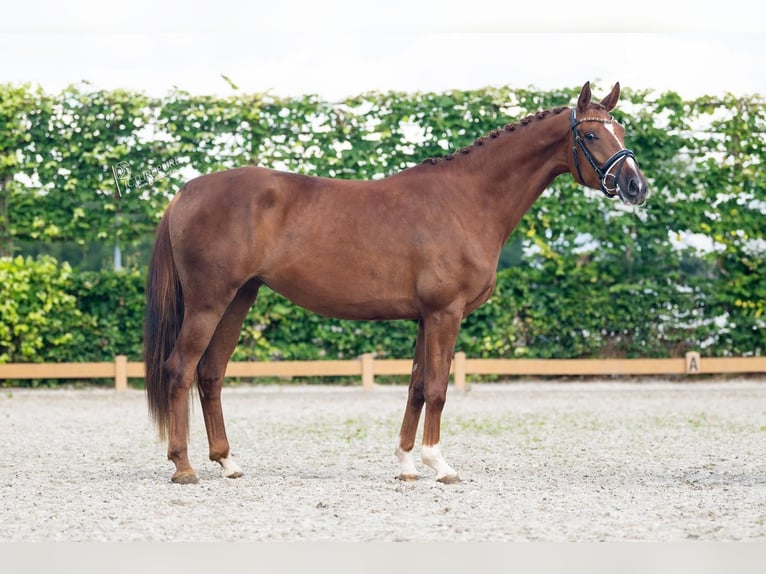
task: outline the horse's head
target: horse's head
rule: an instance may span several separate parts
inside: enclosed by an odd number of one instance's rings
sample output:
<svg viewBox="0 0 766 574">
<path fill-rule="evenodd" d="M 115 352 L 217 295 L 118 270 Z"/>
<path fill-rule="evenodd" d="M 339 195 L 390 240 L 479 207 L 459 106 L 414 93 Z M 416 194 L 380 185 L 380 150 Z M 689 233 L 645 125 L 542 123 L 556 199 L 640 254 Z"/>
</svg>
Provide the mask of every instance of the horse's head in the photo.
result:
<svg viewBox="0 0 766 574">
<path fill-rule="evenodd" d="M 644 204 L 648 193 L 648 186 L 645 178 L 639 168 L 632 151 L 624 147 L 624 128 L 609 114 L 615 107 L 620 95 L 620 84 L 616 84 L 609 95 L 599 103 L 591 102 L 591 91 L 589 82 L 582 87 L 576 107 L 571 110 L 570 122 L 573 141 L 570 159 L 570 170 L 578 182 L 595 189 L 599 189 L 609 197 L 619 196 L 624 203 L 634 205 Z"/>
</svg>

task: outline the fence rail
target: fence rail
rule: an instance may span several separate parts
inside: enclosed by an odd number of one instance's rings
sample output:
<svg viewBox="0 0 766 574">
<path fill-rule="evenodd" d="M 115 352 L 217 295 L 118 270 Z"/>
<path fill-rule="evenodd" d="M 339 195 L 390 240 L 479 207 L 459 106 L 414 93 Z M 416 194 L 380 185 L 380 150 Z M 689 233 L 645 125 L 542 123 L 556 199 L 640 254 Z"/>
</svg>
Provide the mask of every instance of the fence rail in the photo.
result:
<svg viewBox="0 0 766 574">
<path fill-rule="evenodd" d="M 619 376 L 642 375 L 690 375 L 748 373 L 766 373 L 766 357 L 710 358 L 702 357 L 696 352 L 687 353 L 685 357 L 665 359 L 468 359 L 464 352 L 455 353 L 451 371 L 455 388 L 467 389 L 467 375 L 534 376 Z M 307 377 L 360 376 L 364 390 L 373 390 L 375 376 L 410 375 L 412 360 L 376 359 L 370 353 L 354 360 L 288 361 L 266 362 L 230 362 L 226 371 L 226 377 Z M 31 379 L 81 379 L 104 378 L 113 379 L 116 391 L 126 391 L 129 378 L 144 378 L 144 368 L 141 362 L 128 362 L 127 357 L 120 355 L 112 362 L 70 363 L 22 363 L 0 364 L 0 380 Z"/>
</svg>

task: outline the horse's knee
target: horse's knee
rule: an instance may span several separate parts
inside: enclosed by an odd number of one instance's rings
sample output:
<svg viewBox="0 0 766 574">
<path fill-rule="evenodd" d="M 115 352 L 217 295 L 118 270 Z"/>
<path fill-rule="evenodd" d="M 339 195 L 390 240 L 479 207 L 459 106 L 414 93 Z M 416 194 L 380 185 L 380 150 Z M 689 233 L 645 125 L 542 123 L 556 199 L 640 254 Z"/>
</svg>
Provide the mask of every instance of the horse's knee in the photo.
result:
<svg viewBox="0 0 766 574">
<path fill-rule="evenodd" d="M 410 385 L 408 396 L 408 401 L 411 406 L 418 408 L 422 406 L 425 400 L 423 385 Z"/>
<path fill-rule="evenodd" d="M 424 398 L 427 408 L 438 410 L 441 411 L 446 401 L 446 387 L 443 388 L 440 386 L 436 388 L 426 388 L 424 394 Z"/>
</svg>

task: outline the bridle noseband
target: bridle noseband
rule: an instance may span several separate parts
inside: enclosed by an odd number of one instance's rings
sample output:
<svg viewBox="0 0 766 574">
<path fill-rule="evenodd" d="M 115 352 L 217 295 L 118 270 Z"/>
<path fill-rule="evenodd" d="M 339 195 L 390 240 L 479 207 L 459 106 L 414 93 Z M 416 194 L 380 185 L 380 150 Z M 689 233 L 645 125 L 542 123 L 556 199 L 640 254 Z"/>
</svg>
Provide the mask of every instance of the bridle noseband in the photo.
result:
<svg viewBox="0 0 766 574">
<path fill-rule="evenodd" d="M 579 182 L 585 185 L 582 175 L 578 157 L 577 148 L 579 147 L 582 152 L 599 177 L 601 191 L 608 197 L 612 198 L 618 195 L 618 186 L 617 181 L 625 161 L 629 158 L 635 159 L 634 152 L 628 149 L 621 149 L 614 154 L 605 162 L 603 166 L 599 166 L 586 146 L 584 141 L 580 135 L 577 126 L 582 123 L 593 121 L 600 122 L 606 124 L 612 124 L 612 118 L 587 117 L 577 121 L 575 108 L 571 109 L 571 119 L 570 123 L 574 138 L 573 152 L 574 162 L 577 171 Z M 611 176 L 614 181 L 614 187 L 610 188 L 607 183 L 607 178 Z M 613 175 L 609 172 L 616 167 L 616 171 Z"/>
</svg>

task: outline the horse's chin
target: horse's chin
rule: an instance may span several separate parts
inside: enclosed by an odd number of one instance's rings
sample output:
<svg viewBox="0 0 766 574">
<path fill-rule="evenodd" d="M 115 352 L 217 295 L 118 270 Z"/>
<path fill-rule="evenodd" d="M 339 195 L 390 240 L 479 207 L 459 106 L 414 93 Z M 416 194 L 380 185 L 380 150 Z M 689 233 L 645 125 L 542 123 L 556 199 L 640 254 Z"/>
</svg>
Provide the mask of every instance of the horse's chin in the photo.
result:
<svg viewBox="0 0 766 574">
<path fill-rule="evenodd" d="M 618 191 L 617 195 L 623 204 L 633 206 L 639 206 L 643 205 L 646 201 L 647 195 L 646 193 L 641 193 L 635 196 L 627 196 L 623 191 L 621 186 L 618 186 Z"/>
</svg>

